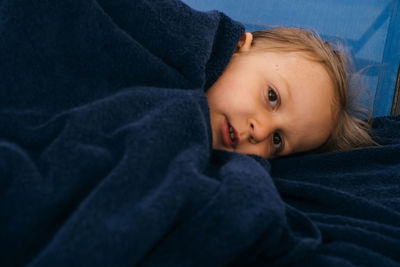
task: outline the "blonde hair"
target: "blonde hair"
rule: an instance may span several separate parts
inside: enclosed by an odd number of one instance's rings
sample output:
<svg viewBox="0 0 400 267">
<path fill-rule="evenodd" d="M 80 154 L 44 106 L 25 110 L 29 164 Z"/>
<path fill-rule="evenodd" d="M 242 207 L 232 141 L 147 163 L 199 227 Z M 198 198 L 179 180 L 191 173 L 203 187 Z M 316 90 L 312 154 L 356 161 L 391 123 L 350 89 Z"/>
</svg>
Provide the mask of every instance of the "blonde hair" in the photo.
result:
<svg viewBox="0 0 400 267">
<path fill-rule="evenodd" d="M 351 64 L 349 57 L 344 52 L 344 50 L 338 42 L 336 50 L 329 42 L 323 41 L 319 35 L 312 31 L 289 27 L 278 27 L 265 30 L 252 32 L 253 36 L 253 44 L 255 48 L 259 48 L 285 52 L 301 52 L 310 59 L 323 65 L 330 77 L 333 83 L 335 91 L 335 97 L 332 103 L 335 111 L 333 117 L 334 125 L 333 130 L 327 141 L 321 146 L 315 150 L 315 152 L 334 151 L 342 151 L 378 145 L 371 137 L 371 129 L 372 117 L 368 113 L 367 120 L 359 118 L 355 115 L 365 114 L 367 112 L 355 103 L 355 98 L 349 95 Z"/>
</svg>

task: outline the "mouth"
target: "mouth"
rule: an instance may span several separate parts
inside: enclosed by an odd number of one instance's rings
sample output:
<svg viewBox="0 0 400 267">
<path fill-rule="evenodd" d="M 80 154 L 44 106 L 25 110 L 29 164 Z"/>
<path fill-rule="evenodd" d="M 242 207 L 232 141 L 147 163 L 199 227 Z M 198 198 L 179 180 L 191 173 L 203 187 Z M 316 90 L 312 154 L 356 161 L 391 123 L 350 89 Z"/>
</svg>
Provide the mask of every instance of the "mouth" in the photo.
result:
<svg viewBox="0 0 400 267">
<path fill-rule="evenodd" d="M 225 118 L 225 119 L 222 126 L 222 139 L 225 146 L 234 148 L 235 149 L 239 142 L 239 137 L 237 132 L 233 126 L 232 126 L 227 118 Z"/>
</svg>

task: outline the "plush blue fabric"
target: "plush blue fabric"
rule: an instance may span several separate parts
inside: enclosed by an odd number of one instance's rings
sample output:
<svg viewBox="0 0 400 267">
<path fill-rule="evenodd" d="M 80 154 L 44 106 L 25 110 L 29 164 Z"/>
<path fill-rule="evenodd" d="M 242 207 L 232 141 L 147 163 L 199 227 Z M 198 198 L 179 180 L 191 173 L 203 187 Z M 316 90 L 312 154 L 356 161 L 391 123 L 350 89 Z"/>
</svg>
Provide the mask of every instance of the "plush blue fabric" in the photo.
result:
<svg viewBox="0 0 400 267">
<path fill-rule="evenodd" d="M 311 220 L 322 236 L 322 243 L 318 250 L 318 260 L 331 261 L 337 261 L 339 266 L 400 266 L 400 116 L 376 118 L 373 125 L 376 138 L 382 146 L 338 153 L 330 153 L 322 155 L 306 155 L 271 161 L 272 169 L 271 174 L 282 197 L 287 204 L 299 211 Z"/>
<path fill-rule="evenodd" d="M 220 75 L 228 62 L 243 31 L 243 26 L 218 12 L 200 13 L 175 0 L 62 0 L 58 1 L 0 0 L 0 266 L 28 265 L 33 266 L 201 266 L 248 265 L 361 266 L 397 266 L 400 253 L 399 120 L 384 117 L 376 122 L 377 133 L 387 144 L 383 147 L 336 154 L 301 156 L 269 161 L 257 157 L 212 150 L 208 106 L 204 92 Z"/>
</svg>

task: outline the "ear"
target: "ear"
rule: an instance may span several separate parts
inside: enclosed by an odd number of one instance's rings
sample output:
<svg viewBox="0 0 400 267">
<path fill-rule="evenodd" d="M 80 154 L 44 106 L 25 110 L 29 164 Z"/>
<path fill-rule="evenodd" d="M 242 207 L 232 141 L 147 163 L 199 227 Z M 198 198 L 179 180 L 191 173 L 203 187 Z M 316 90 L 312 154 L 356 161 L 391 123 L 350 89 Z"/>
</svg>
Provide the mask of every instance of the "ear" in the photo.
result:
<svg viewBox="0 0 400 267">
<path fill-rule="evenodd" d="M 253 36 L 252 33 L 248 32 L 247 32 L 243 34 L 240 39 L 235 50 L 235 53 L 245 52 L 249 51 L 252 45 L 253 40 Z"/>
</svg>

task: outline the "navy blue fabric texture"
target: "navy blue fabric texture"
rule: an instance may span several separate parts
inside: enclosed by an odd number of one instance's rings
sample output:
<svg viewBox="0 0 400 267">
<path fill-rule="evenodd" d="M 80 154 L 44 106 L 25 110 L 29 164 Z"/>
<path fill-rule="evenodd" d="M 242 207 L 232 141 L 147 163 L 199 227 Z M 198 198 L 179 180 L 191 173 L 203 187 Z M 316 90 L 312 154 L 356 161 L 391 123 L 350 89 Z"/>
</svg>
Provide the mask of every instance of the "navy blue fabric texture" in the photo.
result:
<svg viewBox="0 0 400 267">
<path fill-rule="evenodd" d="M 376 133 L 382 143 L 382 147 L 322 155 L 305 155 L 268 161 L 258 157 L 213 150 L 208 106 L 204 91 L 215 81 L 225 68 L 243 31 L 243 26 L 219 12 L 198 12 L 175 0 L 66 0 L 54 1 L 0 0 L 0 266 L 227 266 L 259 265 L 280 266 L 398 266 L 400 251 L 400 207 L 399 118 L 379 118 L 375 123 Z"/>
<path fill-rule="evenodd" d="M 375 137 L 381 146 L 338 153 L 329 153 L 321 155 L 307 155 L 271 160 L 271 174 L 282 197 L 287 204 L 310 219 L 322 237 L 322 243 L 318 249 L 318 256 L 303 266 L 311 266 L 313 261 L 321 261 L 320 266 L 332 266 L 325 262 L 332 262 L 334 266 L 400 266 L 400 116 L 396 117 L 382 117 L 376 118 L 373 124 Z"/>
</svg>

